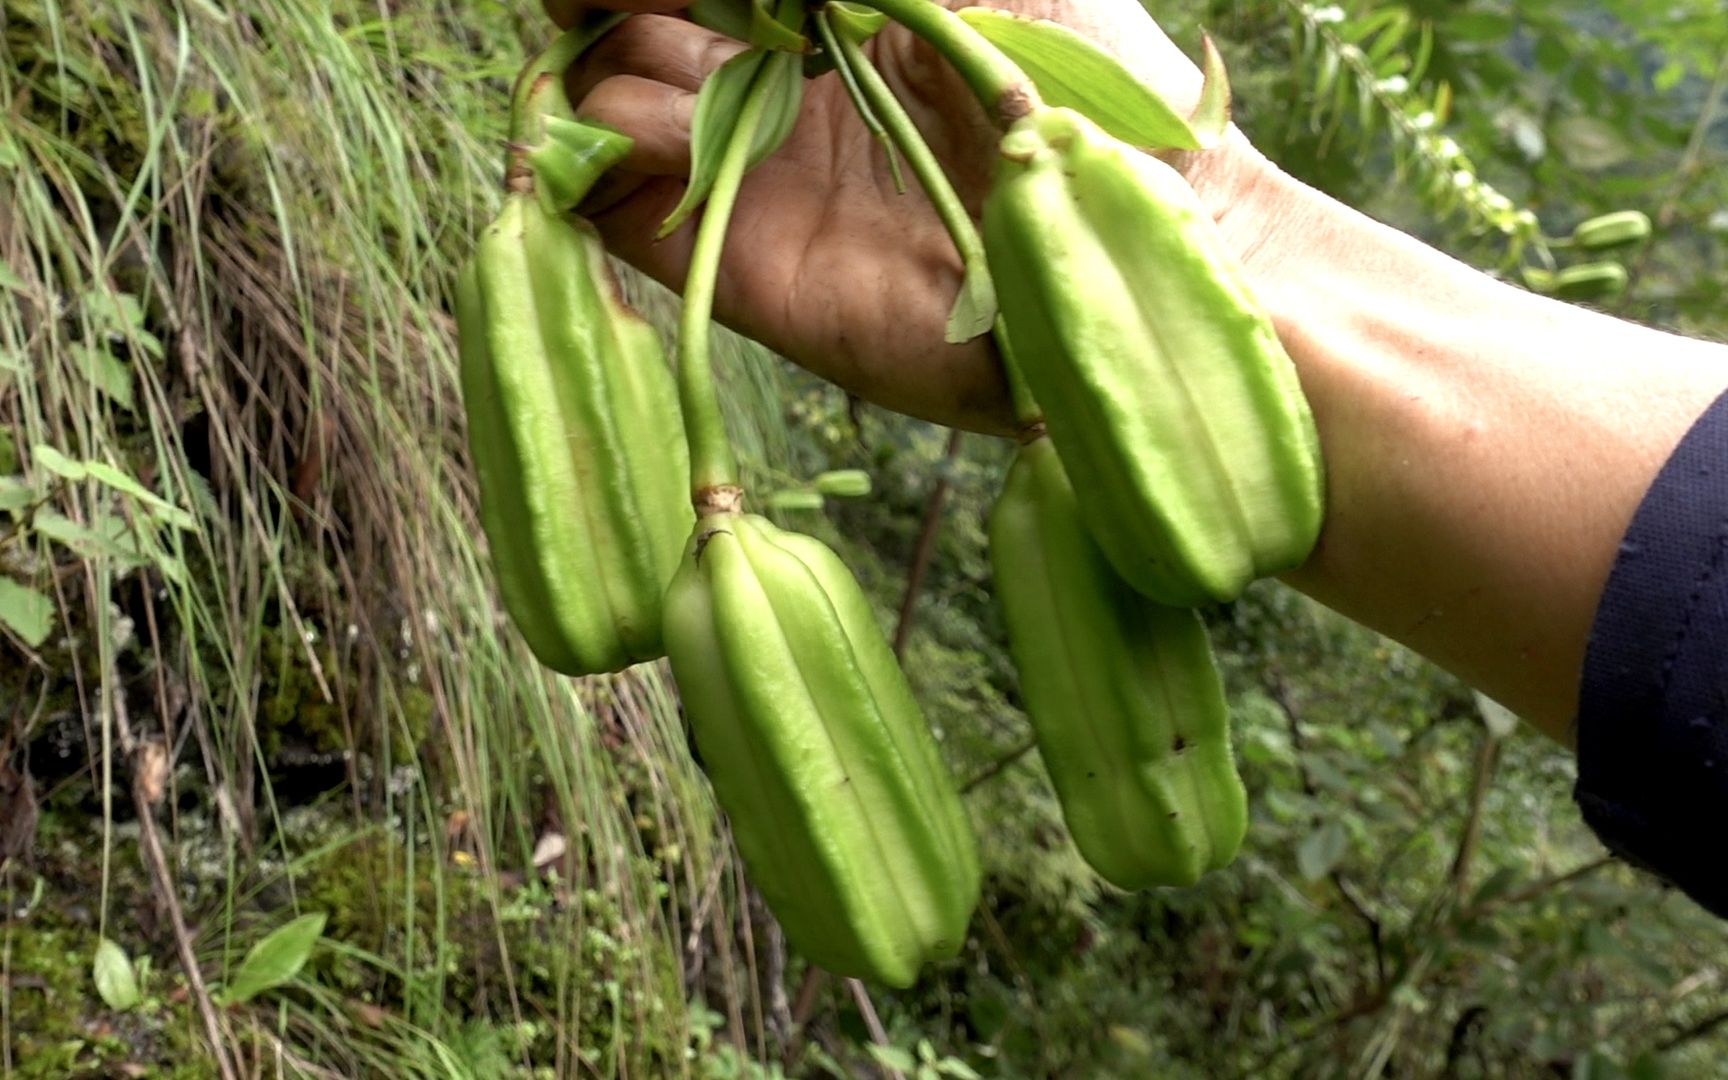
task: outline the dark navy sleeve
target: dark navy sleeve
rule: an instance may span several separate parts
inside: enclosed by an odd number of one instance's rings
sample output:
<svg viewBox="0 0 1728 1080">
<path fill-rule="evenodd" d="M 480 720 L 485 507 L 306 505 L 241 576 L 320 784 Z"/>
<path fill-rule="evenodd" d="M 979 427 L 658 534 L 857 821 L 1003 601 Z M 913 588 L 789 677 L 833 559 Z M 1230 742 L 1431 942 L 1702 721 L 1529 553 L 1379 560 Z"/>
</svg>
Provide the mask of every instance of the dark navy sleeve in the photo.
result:
<svg viewBox="0 0 1728 1080">
<path fill-rule="evenodd" d="M 1728 919 L 1728 855 L 1719 842 L 1728 819 L 1728 396 L 1722 396 L 1697 420 L 1653 482 L 1625 535 L 1597 609 L 1581 678 L 1577 726 L 1578 779 L 1574 794 L 1586 821 L 1614 853 L 1667 879 L 1713 913 Z"/>
</svg>

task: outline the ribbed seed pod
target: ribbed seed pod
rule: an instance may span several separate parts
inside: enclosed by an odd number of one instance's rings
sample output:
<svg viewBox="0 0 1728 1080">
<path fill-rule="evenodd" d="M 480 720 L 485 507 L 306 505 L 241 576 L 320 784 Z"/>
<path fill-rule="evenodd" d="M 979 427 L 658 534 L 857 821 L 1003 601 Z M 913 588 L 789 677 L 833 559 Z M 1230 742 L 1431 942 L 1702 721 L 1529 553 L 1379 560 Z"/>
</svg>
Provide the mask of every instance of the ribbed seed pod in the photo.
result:
<svg viewBox="0 0 1728 1080">
<path fill-rule="evenodd" d="M 1068 826 L 1082 855 L 1101 876 L 1123 889 L 1192 884 L 1206 871 L 1226 865 L 1238 850 L 1247 826 L 1246 795 L 1231 754 L 1225 698 L 1203 625 L 1192 610 L 1159 606 L 1122 582 L 1081 521 L 1073 489 L 1051 440 L 1040 437 L 1020 449 L 989 519 L 990 559 L 1024 703 Z"/>
<path fill-rule="evenodd" d="M 1046 106 L 1017 122 L 1005 136 L 982 216 L 987 259 L 1025 381 L 1044 410 L 1048 430 L 1073 479 L 1083 516 L 1119 573 L 1149 597 L 1177 607 L 1233 599 L 1251 580 L 1298 566 L 1317 539 L 1323 510 L 1322 473 L 1316 432 L 1292 364 L 1205 209 L 1185 181 L 1166 164 L 1117 140 L 1073 110 Z"/>
<path fill-rule="evenodd" d="M 1653 225 L 1647 215 L 1638 210 L 1623 210 L 1596 216 L 1579 223 L 1571 233 L 1571 240 L 1579 248 L 1596 251 L 1607 250 L 1642 242 L 1650 237 Z"/>
<path fill-rule="evenodd" d="M 956 955 L 980 889 L 979 865 L 966 814 L 921 713 L 856 581 L 830 548 L 813 538 L 781 530 L 760 516 L 720 512 L 701 519 L 665 600 L 668 654 L 695 742 L 750 875 L 795 948 L 815 963 L 841 975 L 872 978 L 893 986 L 911 985 L 923 963 Z"/>
<path fill-rule="evenodd" d="M 457 296 L 462 382 L 471 450 L 481 491 L 481 517 L 506 608 L 539 660 L 567 675 L 613 671 L 662 655 L 661 603 L 694 519 L 687 492 L 688 455 L 673 381 L 655 330 L 620 300 L 599 239 L 589 225 L 545 212 L 533 194 L 508 195 L 498 219 L 484 231 L 473 261 L 461 272 Z"/>
</svg>

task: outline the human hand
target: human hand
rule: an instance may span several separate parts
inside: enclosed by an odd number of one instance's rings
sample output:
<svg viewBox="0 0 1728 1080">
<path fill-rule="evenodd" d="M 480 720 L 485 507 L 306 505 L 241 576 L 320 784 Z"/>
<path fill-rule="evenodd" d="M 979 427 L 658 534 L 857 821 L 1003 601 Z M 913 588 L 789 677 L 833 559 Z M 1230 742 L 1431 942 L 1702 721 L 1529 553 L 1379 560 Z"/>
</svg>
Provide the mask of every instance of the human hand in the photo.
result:
<svg viewBox="0 0 1728 1080">
<path fill-rule="evenodd" d="M 1001 434 L 1013 426 L 1005 386 L 988 336 L 960 345 L 946 344 L 943 329 L 961 278 L 961 263 L 929 202 L 909 178 L 907 194 L 897 194 L 881 147 L 859 121 L 836 74 L 807 81 L 800 118 L 783 146 L 748 175 L 739 194 L 716 288 L 716 314 L 722 321 L 851 391 L 888 408 L 950 425 Z M 583 207 L 613 252 L 667 285 L 681 287 L 694 237 L 694 220 L 658 243 L 654 231 L 680 198 L 690 163 L 689 126 L 700 81 L 745 45 L 688 22 L 677 13 L 689 0 L 600 0 L 594 5 L 637 13 L 602 38 L 569 73 L 567 84 L 578 113 L 632 135 L 636 146 Z M 868 41 L 865 48 L 919 127 L 975 217 L 987 188 L 999 136 L 962 80 L 927 46 L 896 25 Z M 1113 52 L 1183 112 L 1199 98 L 1200 73 L 1133 0 L 1001 0 L 996 7 L 1067 24 Z M 1218 152 L 1173 157 L 1218 215 L 1267 167 L 1235 130 Z M 585 9 L 580 0 L 546 0 L 549 15 L 568 27 Z"/>
</svg>

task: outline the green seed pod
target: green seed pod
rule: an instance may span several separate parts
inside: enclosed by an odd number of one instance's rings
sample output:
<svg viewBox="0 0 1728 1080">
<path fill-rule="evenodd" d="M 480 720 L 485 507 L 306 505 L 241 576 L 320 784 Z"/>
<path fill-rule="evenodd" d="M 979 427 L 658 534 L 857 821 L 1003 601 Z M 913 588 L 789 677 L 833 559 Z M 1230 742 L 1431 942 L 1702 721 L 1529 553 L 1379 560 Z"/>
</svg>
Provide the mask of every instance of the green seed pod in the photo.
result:
<svg viewBox="0 0 1728 1080">
<path fill-rule="evenodd" d="M 981 222 L 988 263 L 1024 380 L 1043 408 L 1050 436 L 1071 474 L 1085 521 L 1121 576 L 1154 600 L 1177 607 L 1233 599 L 1253 579 L 1290 569 L 1304 562 L 1316 541 L 1323 513 L 1323 475 L 1315 428 L 1291 362 L 1209 215 L 1185 181 L 1170 166 L 1115 139 L 1074 110 L 1046 106 L 1015 123 L 1005 137 Z"/>
<path fill-rule="evenodd" d="M 1244 837 L 1247 824 L 1246 794 L 1232 759 L 1225 698 L 1203 625 L 1192 610 L 1159 606 L 1123 583 L 1082 523 L 1072 487 L 1051 440 L 1039 437 L 1020 450 L 989 519 L 990 558 L 1024 704 L 1079 852 L 1103 878 L 1124 889 L 1193 884 L 1205 871 L 1229 864 Z"/>
<path fill-rule="evenodd" d="M 481 516 L 506 609 L 540 661 L 561 673 L 584 674 L 612 671 L 663 655 L 660 605 L 694 518 L 687 494 L 688 457 L 674 385 L 657 333 L 621 301 L 597 234 L 584 223 L 547 214 L 533 194 L 511 194 L 460 276 L 457 295 L 462 387 L 481 500 Z"/>
<path fill-rule="evenodd" d="M 1553 274 L 1550 294 L 1559 299 L 1584 300 L 1613 298 L 1624 292 L 1630 282 L 1628 272 L 1622 264 L 1612 261 L 1597 261 L 1567 267 Z"/>
<path fill-rule="evenodd" d="M 829 471 L 818 474 L 813 481 L 815 489 L 822 494 L 830 497 L 859 498 L 867 496 L 873 491 L 871 477 L 866 471 L 857 469 L 847 469 Z"/>
<path fill-rule="evenodd" d="M 1648 239 L 1653 229 L 1648 215 L 1636 210 L 1623 210 L 1597 216 L 1578 223 L 1571 236 L 1572 242 L 1580 248 L 1595 251 L 1607 250 L 1638 243 Z"/>
<path fill-rule="evenodd" d="M 956 956 L 980 889 L 979 864 L 965 811 L 917 705 L 857 582 L 832 551 L 814 538 L 781 530 L 760 516 L 716 512 L 701 519 L 666 597 L 666 646 L 694 739 L 749 874 L 797 950 L 830 971 L 907 987 L 924 962 Z"/>
</svg>

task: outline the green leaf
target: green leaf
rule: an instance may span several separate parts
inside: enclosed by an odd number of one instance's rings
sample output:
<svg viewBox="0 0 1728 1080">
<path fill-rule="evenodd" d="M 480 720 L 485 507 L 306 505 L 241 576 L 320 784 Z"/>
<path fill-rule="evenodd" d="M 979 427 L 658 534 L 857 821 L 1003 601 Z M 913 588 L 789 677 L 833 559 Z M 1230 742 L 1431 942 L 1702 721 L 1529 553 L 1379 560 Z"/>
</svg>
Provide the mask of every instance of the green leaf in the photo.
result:
<svg viewBox="0 0 1728 1080">
<path fill-rule="evenodd" d="M 225 1004 L 239 1004 L 286 983 L 296 975 L 308 960 L 322 933 L 327 917 L 322 913 L 312 913 L 297 918 L 269 934 L 254 945 L 240 964 L 222 995 Z"/>
<path fill-rule="evenodd" d="M 31 523 L 32 529 L 39 535 L 68 547 L 81 554 L 92 554 L 100 539 L 84 526 L 77 523 L 55 510 L 43 509 L 34 514 Z"/>
<path fill-rule="evenodd" d="M 830 0 L 824 7 L 834 30 L 860 45 L 887 24 L 888 18 L 878 10 L 844 0 Z"/>
<path fill-rule="evenodd" d="M 1209 149 L 1218 145 L 1222 140 L 1230 121 L 1231 96 L 1229 82 L 1222 58 L 1209 35 L 1202 38 L 1202 61 L 1203 79 L 1201 96 L 1187 121 L 1202 149 Z"/>
<path fill-rule="evenodd" d="M 1118 59 L 1084 36 L 1060 24 L 983 7 L 962 8 L 957 14 L 1025 71 L 1046 103 L 1078 110 L 1117 138 L 1141 147 L 1200 149 L 1203 143 L 1187 120 L 1177 114 L 1165 99 L 1133 75 Z"/>
<path fill-rule="evenodd" d="M 1297 850 L 1297 867 L 1302 876 L 1309 880 L 1316 880 L 1330 873 L 1346 852 L 1348 845 L 1348 837 L 1342 826 L 1335 822 L 1328 822 L 1315 830 L 1300 843 Z"/>
<path fill-rule="evenodd" d="M 133 965 L 124 950 L 110 939 L 102 938 L 96 950 L 93 966 L 93 976 L 99 996 L 112 1009 L 123 1011 L 136 1007 L 142 999 Z"/>
<path fill-rule="evenodd" d="M 6 577 L 0 577 L 0 621 L 33 649 L 41 646 L 53 628 L 55 607 L 49 597 L 33 589 L 22 585 Z"/>
<path fill-rule="evenodd" d="M 788 53 L 772 53 L 769 57 L 763 78 L 771 80 L 764 112 L 753 138 L 747 167 L 753 167 L 777 150 L 791 133 L 801 108 L 803 83 L 800 56 Z"/>
<path fill-rule="evenodd" d="M 969 264 L 966 268 L 945 327 L 945 341 L 952 344 L 967 342 L 989 331 L 994 323 L 999 307 L 992 280 L 985 266 Z"/>
<path fill-rule="evenodd" d="M 9 291 L 25 291 L 28 285 L 21 277 L 16 274 L 4 260 L 0 258 L 0 290 Z"/>
<path fill-rule="evenodd" d="M 70 458 L 54 447 L 47 444 L 36 444 L 31 450 L 31 459 L 33 463 L 69 481 L 77 482 L 88 478 L 87 463 Z"/>
<path fill-rule="evenodd" d="M 900 1047 L 888 1046 L 873 1043 L 868 1046 L 869 1053 L 880 1064 L 888 1068 L 906 1072 L 914 1070 L 917 1066 L 917 1062 L 911 1053 Z"/>
<path fill-rule="evenodd" d="M 135 544 L 126 535 L 126 525 L 122 519 L 109 515 L 100 515 L 92 528 L 75 522 L 56 511 L 44 509 L 39 511 L 31 518 L 31 527 L 37 534 L 68 548 L 78 555 L 87 558 L 105 556 L 127 561 L 136 561 L 139 557 Z M 115 539 L 122 536 L 126 542 Z"/>
<path fill-rule="evenodd" d="M 682 198 L 662 223 L 655 237 L 663 238 L 675 231 L 706 199 L 713 186 L 725 148 L 738 122 L 749 87 L 765 62 L 767 53 L 753 48 L 730 59 L 709 75 L 700 88 L 691 123 L 691 166 L 689 180 Z"/>
<path fill-rule="evenodd" d="M 159 340 L 144 328 L 146 317 L 142 304 L 134 294 L 122 292 L 117 293 L 104 289 L 94 289 L 84 295 L 85 305 L 105 332 L 140 346 L 150 356 L 161 360 L 165 352 Z"/>
<path fill-rule="evenodd" d="M 690 181 L 681 200 L 660 226 L 657 239 L 671 234 L 707 199 L 725 152 L 741 116 L 744 101 L 757 77 L 770 80 L 764 112 L 753 136 L 746 167 L 751 168 L 779 148 L 794 127 L 802 100 L 801 57 L 791 53 L 753 49 L 732 58 L 711 74 L 701 87 L 692 121 Z"/>
<path fill-rule="evenodd" d="M 79 344 L 72 347 L 71 352 L 85 376 L 99 391 L 119 405 L 128 410 L 133 409 L 132 375 L 127 365 L 106 349 L 86 344 Z"/>
<path fill-rule="evenodd" d="M 91 477 L 144 503 L 152 509 L 159 520 L 178 528 L 190 530 L 195 527 L 195 520 L 189 512 L 165 500 L 119 469 L 100 461 L 90 461 L 84 464 Z"/>
<path fill-rule="evenodd" d="M 799 54 L 806 52 L 810 47 L 810 42 L 795 30 L 780 22 L 761 0 L 751 4 L 749 31 L 746 40 L 754 47 Z"/>
<path fill-rule="evenodd" d="M 15 512 L 31 505 L 37 499 L 33 487 L 21 476 L 10 475 L 0 475 L 0 512 Z"/>
<path fill-rule="evenodd" d="M 1687 67 L 1681 60 L 1675 59 L 1669 61 L 1656 71 L 1652 78 L 1652 88 L 1660 93 L 1666 93 L 1674 89 L 1685 77 L 1688 73 Z"/>
</svg>

